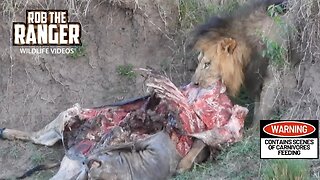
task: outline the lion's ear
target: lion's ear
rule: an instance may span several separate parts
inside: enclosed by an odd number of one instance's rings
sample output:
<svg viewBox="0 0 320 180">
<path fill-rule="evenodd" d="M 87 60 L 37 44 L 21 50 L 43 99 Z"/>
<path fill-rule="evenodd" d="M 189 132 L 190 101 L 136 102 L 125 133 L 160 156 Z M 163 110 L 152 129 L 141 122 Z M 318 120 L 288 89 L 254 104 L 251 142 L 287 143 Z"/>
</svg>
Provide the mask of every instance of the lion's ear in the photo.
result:
<svg viewBox="0 0 320 180">
<path fill-rule="evenodd" d="M 221 41 L 221 46 L 222 50 L 228 53 L 229 54 L 233 54 L 234 51 L 237 45 L 237 44 L 236 40 L 235 40 L 231 38 L 226 38 Z"/>
</svg>

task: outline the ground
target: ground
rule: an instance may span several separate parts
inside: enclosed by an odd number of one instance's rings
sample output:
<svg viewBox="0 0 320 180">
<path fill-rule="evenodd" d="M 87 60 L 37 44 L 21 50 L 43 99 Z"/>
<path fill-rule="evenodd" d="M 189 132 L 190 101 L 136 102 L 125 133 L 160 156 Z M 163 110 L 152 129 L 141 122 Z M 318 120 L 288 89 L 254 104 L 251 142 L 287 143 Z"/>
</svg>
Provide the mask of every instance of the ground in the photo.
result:
<svg viewBox="0 0 320 180">
<path fill-rule="evenodd" d="M 76 103 L 80 103 L 82 107 L 94 107 L 133 97 L 137 97 L 146 93 L 143 84 L 143 79 L 138 72 L 132 72 L 136 68 L 149 66 L 157 70 L 166 69 L 169 76 L 175 77 L 176 83 L 181 84 L 190 78 L 179 69 L 184 68 L 177 56 L 173 59 L 174 55 L 177 51 L 174 43 L 171 39 L 175 30 L 177 15 L 177 5 L 173 2 L 158 3 L 158 1 L 139 1 L 139 5 L 132 1 L 99 1 L 95 2 L 77 1 L 47 1 L 2 1 L 0 19 L 0 64 L 0 127 L 6 127 L 29 131 L 39 130 L 51 121 L 60 113 Z M 67 55 L 63 54 L 57 55 L 51 54 L 29 55 L 20 53 L 20 48 L 11 46 L 11 38 L 12 22 L 24 22 L 27 9 L 65 9 L 69 10 L 69 20 L 81 22 L 82 28 L 82 39 L 83 47 L 77 48 L 76 53 Z M 54 149 L 35 145 L 28 143 L 2 141 L 0 148 L 0 179 L 6 177 L 13 177 L 23 172 L 27 169 L 39 163 L 47 162 L 47 158 L 52 159 L 55 163 L 62 158 L 63 152 L 61 146 L 57 145 Z M 180 65 L 172 68 L 175 63 Z"/>
<path fill-rule="evenodd" d="M 193 26 L 207 18 L 208 14 L 220 11 L 230 11 L 237 5 L 237 1 L 213 0 L 196 1 L 192 0 L 181 1 L 157 0 L 120 0 L 94 1 L 74 0 L 40 1 L 36 0 L 18 1 L 5 0 L 1 2 L 0 29 L 0 126 L 28 131 L 34 131 L 40 129 L 52 120 L 60 113 L 76 103 L 80 103 L 82 107 L 94 107 L 132 97 L 136 97 L 148 93 L 143 84 L 143 78 L 134 69 L 142 67 L 150 67 L 168 75 L 176 85 L 182 85 L 188 83 L 196 64 L 193 52 L 187 49 L 188 34 Z M 319 76 L 319 68 L 317 64 L 319 53 L 315 53 L 309 57 L 302 53 L 306 49 L 310 52 L 319 52 L 316 40 L 308 40 L 307 35 L 315 39 L 320 35 L 315 31 L 311 31 L 313 27 L 313 22 L 320 22 L 317 16 L 308 16 L 309 19 L 295 19 L 293 14 L 302 13 L 318 14 L 312 11 L 319 11 L 318 6 L 311 3 L 303 6 L 296 0 L 292 0 L 293 13 L 288 15 L 290 22 L 305 29 L 298 29 L 301 36 L 294 38 L 293 45 L 295 54 L 290 66 L 279 71 L 279 95 L 275 101 L 276 112 L 275 117 L 315 119 L 319 119 L 318 109 L 319 100 L 318 95 L 320 87 L 316 80 Z M 82 37 L 83 46 L 77 48 L 76 53 L 67 55 L 63 54 L 57 55 L 51 54 L 29 55 L 20 53 L 20 48 L 12 46 L 11 38 L 12 22 L 24 21 L 26 9 L 69 9 L 69 17 L 71 21 L 81 22 L 83 32 Z M 265 177 L 264 171 L 272 161 L 260 161 L 259 156 L 259 144 L 258 133 L 248 130 L 244 140 L 225 150 L 219 155 L 217 160 L 198 165 L 190 172 L 176 177 L 174 179 L 261 179 Z M 60 143 L 52 147 L 45 147 L 17 141 L 0 141 L 0 178 L 13 178 L 31 167 L 43 163 L 60 161 L 64 153 Z M 47 179 L 58 170 L 54 169 L 38 173 L 30 179 Z M 307 161 L 312 165 L 311 174 L 314 179 L 319 178 L 319 161 Z M 249 102 L 240 98 L 239 102 L 251 107 Z M 304 55 L 302 63 L 297 63 L 303 58 L 297 58 L 300 54 Z"/>
</svg>

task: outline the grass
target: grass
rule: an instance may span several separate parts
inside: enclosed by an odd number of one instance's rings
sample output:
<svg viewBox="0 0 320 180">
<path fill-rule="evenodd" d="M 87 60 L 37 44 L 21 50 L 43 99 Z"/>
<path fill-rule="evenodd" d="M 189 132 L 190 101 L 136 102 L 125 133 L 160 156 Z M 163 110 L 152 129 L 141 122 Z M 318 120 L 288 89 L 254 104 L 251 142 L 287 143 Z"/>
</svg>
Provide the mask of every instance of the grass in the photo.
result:
<svg viewBox="0 0 320 180">
<path fill-rule="evenodd" d="M 285 57 L 286 49 L 280 45 L 276 42 L 269 39 L 265 37 L 262 37 L 262 40 L 266 47 L 262 52 L 262 56 L 270 59 L 272 64 L 273 65 L 277 68 L 282 68 L 287 64 L 285 60 Z"/>
<path fill-rule="evenodd" d="M 287 49 L 283 47 L 283 46 L 272 40 L 266 37 L 259 32 L 258 33 L 261 37 L 262 42 L 264 43 L 266 47 L 262 52 L 262 56 L 270 59 L 273 66 L 279 69 L 283 68 L 287 63 L 286 60 L 286 55 Z M 277 26 L 281 27 L 281 36 L 285 36 L 288 32 L 289 27 L 285 24 L 280 15 L 284 14 L 284 8 L 280 5 L 272 5 L 268 7 L 267 12 L 270 17 L 272 17 Z"/>
<path fill-rule="evenodd" d="M 218 156 L 215 161 L 210 161 L 200 165 L 196 165 L 191 171 L 179 175 L 173 178 L 175 180 L 190 180 L 197 179 L 195 180 L 210 179 L 229 179 L 236 180 L 253 179 L 276 180 L 310 180 L 310 170 L 311 170 L 309 161 L 305 160 L 288 160 L 284 159 L 272 160 L 264 160 L 260 159 L 260 139 L 258 131 L 247 130 L 243 140 L 223 150 Z"/>
<path fill-rule="evenodd" d="M 255 133 L 248 136 L 241 141 L 230 147 L 224 151 L 222 151 L 221 155 L 218 156 L 218 159 L 223 160 L 228 160 L 226 161 L 232 160 L 235 158 L 242 157 L 240 156 L 246 155 L 251 158 L 254 157 L 259 154 L 255 152 L 256 150 L 260 148 L 259 143 L 260 145 L 259 137 L 258 133 Z"/>
<path fill-rule="evenodd" d="M 37 165 L 41 164 L 45 162 L 45 158 L 43 154 L 39 152 L 35 151 L 31 156 L 30 159 L 33 165 Z"/>
<path fill-rule="evenodd" d="M 185 29 L 187 29 L 194 26 L 196 24 L 203 21 L 204 15 L 203 9 L 200 4 L 199 1 L 195 0 L 179 0 L 179 18 L 180 28 Z"/>
<path fill-rule="evenodd" d="M 263 173 L 263 179 L 270 180 L 306 180 L 310 179 L 310 166 L 308 162 L 309 161 L 303 160 L 284 159 L 282 160 L 275 160 L 269 161 Z"/>
<path fill-rule="evenodd" d="M 219 13 L 223 12 L 226 13 L 230 13 L 240 5 L 238 1 L 234 1 L 235 0 L 231 1 L 227 1 L 223 6 L 218 6 L 217 12 Z"/>
<path fill-rule="evenodd" d="M 222 13 L 223 12 L 232 12 L 235 8 L 239 6 L 239 5 L 238 1 L 228 1 L 223 4 L 223 5 L 219 6 L 215 5 L 212 3 L 205 4 L 200 1 L 196 0 L 179 0 L 179 21 L 180 27 L 182 30 L 191 28 L 200 23 L 203 22 L 213 15 L 218 15 Z"/>
<path fill-rule="evenodd" d="M 86 55 L 86 50 L 85 45 L 82 44 L 81 46 L 77 46 L 73 48 L 73 52 L 67 55 L 70 57 L 74 59 L 76 59 L 80 57 L 82 57 Z"/>
<path fill-rule="evenodd" d="M 134 71 L 133 69 L 133 65 L 131 64 L 126 64 L 124 65 L 120 65 L 116 67 L 116 71 L 118 75 L 118 76 L 123 77 L 129 80 L 131 80 L 135 79 L 137 75 Z"/>
<path fill-rule="evenodd" d="M 199 179 L 251 179 L 254 177 L 260 177 L 260 164 L 262 163 L 260 159 L 259 148 L 259 136 L 257 132 L 253 133 L 253 134 L 247 130 L 246 134 L 247 134 L 243 141 L 236 143 L 229 147 L 224 149 L 220 154 L 215 161 L 210 161 L 200 165 L 196 165 L 191 171 L 179 175 L 174 178 L 176 180 Z"/>
<path fill-rule="evenodd" d="M 311 169 L 309 161 L 305 160 L 280 159 L 274 160 L 264 160 L 260 159 L 260 140 L 258 131 L 247 130 L 243 140 L 224 149 L 218 156 L 215 161 L 210 161 L 200 165 L 196 165 L 190 172 L 186 172 L 173 178 L 175 180 L 190 180 L 197 179 L 195 180 L 210 179 L 233 179 L 237 180 L 252 179 L 277 180 L 307 180 L 311 179 L 310 174 Z"/>
<path fill-rule="evenodd" d="M 216 161 L 211 161 L 200 165 L 196 165 L 191 171 L 179 175 L 173 178 L 174 180 L 213 179 L 254 179 L 277 180 L 306 180 L 310 179 L 310 164 L 305 160 L 261 160 L 259 156 L 260 148 L 260 143 L 259 136 L 257 132 L 252 133 L 246 132 L 251 135 L 245 137 L 243 141 L 237 143 L 227 148 L 218 156 Z"/>
<path fill-rule="evenodd" d="M 8 153 L 9 157 L 16 159 L 18 159 L 22 154 L 21 150 L 16 146 L 14 146 L 11 148 L 10 149 Z"/>
<path fill-rule="evenodd" d="M 270 5 L 267 10 L 267 14 L 271 17 L 278 17 L 282 14 L 283 14 L 285 10 L 284 9 L 281 5 Z"/>
</svg>

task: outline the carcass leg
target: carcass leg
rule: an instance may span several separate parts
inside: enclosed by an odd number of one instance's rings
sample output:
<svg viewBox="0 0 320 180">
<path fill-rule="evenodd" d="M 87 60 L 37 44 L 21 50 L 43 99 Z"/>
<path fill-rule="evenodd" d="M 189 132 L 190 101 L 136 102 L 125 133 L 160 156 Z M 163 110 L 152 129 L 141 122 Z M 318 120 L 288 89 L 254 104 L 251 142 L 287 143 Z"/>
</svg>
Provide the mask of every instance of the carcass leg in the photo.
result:
<svg viewBox="0 0 320 180">
<path fill-rule="evenodd" d="M 47 146 L 51 146 L 61 139 L 61 133 L 64 129 L 64 125 L 70 121 L 71 121 L 73 117 L 80 115 L 81 111 L 82 111 L 81 107 L 77 104 L 76 104 L 71 108 L 67 109 L 67 110 L 60 113 L 56 119 L 55 119 L 47 125 L 42 129 L 36 132 L 26 132 L 18 130 L 2 128 L 2 130 L 0 127 L 0 138 L 5 139 L 13 140 L 15 139 L 19 140 L 30 141 L 36 144 L 46 145 Z"/>
<path fill-rule="evenodd" d="M 184 172 L 191 169 L 193 164 L 197 161 L 197 162 L 202 161 L 208 157 L 208 153 L 205 150 L 206 144 L 202 141 L 198 139 L 193 143 L 193 145 L 192 147 L 186 156 L 182 159 L 178 165 L 177 172 L 180 173 Z"/>
<path fill-rule="evenodd" d="M 30 141 L 31 139 L 31 133 L 21 131 L 12 129 L 1 128 L 3 129 L 0 129 L 0 138 L 11 140 L 17 140 L 15 139 L 19 140 Z"/>
</svg>

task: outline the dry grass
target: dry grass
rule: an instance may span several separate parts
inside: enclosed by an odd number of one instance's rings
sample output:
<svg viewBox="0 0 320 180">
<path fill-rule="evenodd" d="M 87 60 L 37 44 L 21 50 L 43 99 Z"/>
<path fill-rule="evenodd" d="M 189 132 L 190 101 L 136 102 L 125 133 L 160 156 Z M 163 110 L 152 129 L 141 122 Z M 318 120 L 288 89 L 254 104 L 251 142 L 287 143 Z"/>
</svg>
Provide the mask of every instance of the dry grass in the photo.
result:
<svg viewBox="0 0 320 180">
<path fill-rule="evenodd" d="M 320 44 L 319 40 L 320 36 L 320 14 L 319 12 L 320 2 L 315 0 L 306 1 L 294 0 L 289 0 L 289 9 L 290 9 L 286 15 L 289 25 L 291 31 L 289 48 L 291 51 L 288 58 L 289 62 L 291 62 L 291 67 L 281 72 L 284 78 L 280 84 L 286 84 L 288 73 L 296 82 L 295 87 L 290 90 L 284 87 L 280 93 L 280 98 L 278 102 L 278 106 L 288 109 L 286 113 L 284 113 L 284 118 L 289 119 L 319 119 L 320 117 L 318 93 L 320 86 L 315 83 L 320 75 L 316 68 L 320 58 Z"/>
<path fill-rule="evenodd" d="M 296 58 L 302 61 L 294 66 L 289 66 L 282 69 L 272 68 L 271 71 L 276 75 L 277 91 L 277 95 L 274 102 L 281 113 L 277 117 L 291 119 L 307 119 L 311 118 L 316 119 L 320 118 L 320 109 L 317 93 L 320 89 L 316 89 L 314 82 L 318 80 L 316 79 L 307 84 L 305 78 L 309 70 L 312 65 L 317 66 L 320 56 L 320 12 L 319 14 L 320 1 L 316 0 L 303 1 L 299 0 L 289 0 L 289 11 L 286 16 L 290 25 L 292 34 L 290 34 L 291 41 L 288 48 L 294 50 L 286 57 L 290 60 Z M 174 45 L 170 48 L 175 52 L 175 56 L 170 59 L 166 59 L 163 64 L 163 71 L 178 84 L 188 82 L 193 71 L 193 64 L 194 54 L 186 49 L 189 30 L 202 21 L 209 15 L 216 13 L 220 10 L 215 6 L 209 5 L 205 6 L 198 1 L 186 0 L 180 2 L 179 6 L 180 12 L 180 28 L 172 35 L 164 28 L 157 27 Z M 260 177 L 265 164 L 260 161 L 258 152 L 257 137 L 249 136 L 242 142 L 235 145 L 221 155 L 218 162 L 197 166 L 192 172 L 176 177 L 179 179 L 199 179 L 220 177 L 229 178 L 253 178 Z M 53 1 L 29 0 L 25 1 L 19 0 L 14 1 L 8 0 L 3 0 L 0 4 L 5 22 L 12 22 L 17 12 L 23 12 L 27 4 L 32 4 L 45 9 L 59 7 Z M 65 4 L 68 9 L 71 20 L 77 21 L 81 21 L 90 11 L 94 11 L 97 6 L 103 3 L 118 3 L 122 0 L 100 0 L 95 7 L 90 7 L 92 0 L 65 0 Z M 295 87 L 290 90 L 283 86 L 285 79 L 283 80 L 288 74 L 293 74 L 297 83 Z M 159 14 L 163 17 L 163 23 L 167 24 L 164 11 L 159 7 Z M 20 157 L 19 151 L 12 150 L 9 155 L 13 157 Z M 220 3 L 222 4 L 221 9 L 227 9 L 232 6 L 222 6 L 231 1 L 223 0 Z M 152 22 L 148 14 L 142 14 L 148 22 L 157 26 L 156 23 Z M 319 168 L 313 168 L 313 176 L 320 177 L 318 173 Z M 37 154 L 32 158 L 36 161 L 42 161 L 41 156 Z M 257 166 L 254 170 L 250 171 L 251 166 Z M 319 164 L 319 161 L 314 161 L 313 164 Z M 320 77 L 320 72 L 314 76 Z M 134 5 L 139 9 L 139 4 Z M 177 34 L 178 38 L 172 39 Z M 140 11 L 144 10 L 140 6 Z"/>
</svg>

